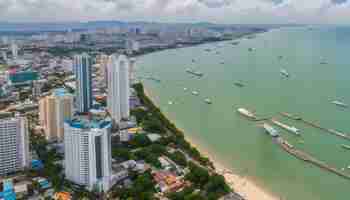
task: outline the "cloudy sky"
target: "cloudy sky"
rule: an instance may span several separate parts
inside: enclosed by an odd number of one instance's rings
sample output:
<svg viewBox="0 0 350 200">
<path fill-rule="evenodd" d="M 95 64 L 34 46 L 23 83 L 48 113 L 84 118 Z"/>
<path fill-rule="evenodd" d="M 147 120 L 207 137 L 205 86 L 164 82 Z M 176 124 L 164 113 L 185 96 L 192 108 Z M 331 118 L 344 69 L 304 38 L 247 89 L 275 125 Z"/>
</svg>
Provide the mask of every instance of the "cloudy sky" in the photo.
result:
<svg viewBox="0 0 350 200">
<path fill-rule="evenodd" d="M 210 21 L 220 23 L 307 23 L 350 24 L 350 0 L 0 0 L 0 21 L 77 21 L 100 20 L 126 20 L 130 21 L 139 20 L 153 21 L 178 22 Z"/>
</svg>

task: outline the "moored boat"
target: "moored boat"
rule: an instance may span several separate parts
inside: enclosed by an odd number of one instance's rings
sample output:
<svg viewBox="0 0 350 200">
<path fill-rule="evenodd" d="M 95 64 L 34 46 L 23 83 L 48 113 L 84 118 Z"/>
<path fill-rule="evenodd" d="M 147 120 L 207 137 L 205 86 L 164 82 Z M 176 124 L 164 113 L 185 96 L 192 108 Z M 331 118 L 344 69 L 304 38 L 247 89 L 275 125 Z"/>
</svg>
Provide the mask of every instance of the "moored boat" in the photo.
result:
<svg viewBox="0 0 350 200">
<path fill-rule="evenodd" d="M 254 113 L 244 108 L 241 108 L 237 109 L 237 112 L 244 116 L 245 116 L 252 119 L 256 119 L 256 117 Z"/>
<path fill-rule="evenodd" d="M 334 101 L 331 102 L 331 103 L 341 107 L 346 107 L 344 108 L 348 107 L 348 104 L 346 104 L 340 101 L 336 100 Z"/>
<path fill-rule="evenodd" d="M 269 124 L 268 123 L 264 123 L 263 126 L 264 130 L 270 135 L 273 137 L 278 137 L 279 135 L 278 131 Z"/>
</svg>

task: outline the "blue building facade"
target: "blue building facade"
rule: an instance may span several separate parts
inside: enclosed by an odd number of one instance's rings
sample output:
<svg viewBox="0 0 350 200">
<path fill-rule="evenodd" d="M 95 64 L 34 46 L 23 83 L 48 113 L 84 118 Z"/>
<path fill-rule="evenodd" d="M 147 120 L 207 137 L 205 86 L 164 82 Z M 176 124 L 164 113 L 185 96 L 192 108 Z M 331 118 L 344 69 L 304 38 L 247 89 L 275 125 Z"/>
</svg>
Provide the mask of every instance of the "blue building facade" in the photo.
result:
<svg viewBox="0 0 350 200">
<path fill-rule="evenodd" d="M 76 77 L 76 83 L 77 87 L 76 92 L 76 100 L 78 111 L 78 112 L 83 113 L 85 113 L 89 111 L 89 110 L 92 106 L 92 80 L 91 59 L 89 55 L 85 53 L 80 55 L 76 55 L 74 58 L 74 66 Z"/>
</svg>

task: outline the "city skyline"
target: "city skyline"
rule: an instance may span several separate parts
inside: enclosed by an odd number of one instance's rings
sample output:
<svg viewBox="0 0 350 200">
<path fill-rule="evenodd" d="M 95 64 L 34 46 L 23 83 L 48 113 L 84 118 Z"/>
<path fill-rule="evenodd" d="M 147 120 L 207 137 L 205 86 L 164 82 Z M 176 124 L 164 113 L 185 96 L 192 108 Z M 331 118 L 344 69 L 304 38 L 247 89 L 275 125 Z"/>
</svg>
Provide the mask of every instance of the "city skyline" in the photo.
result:
<svg viewBox="0 0 350 200">
<path fill-rule="evenodd" d="M 3 21 L 13 22 L 24 21 L 30 22 L 65 21 L 82 21 L 105 20 L 151 21 L 168 22 L 193 22 L 208 21 L 218 23 L 232 24 L 236 23 L 245 24 L 273 24 L 277 23 L 318 24 L 349 24 L 347 20 L 350 16 L 350 1 L 346 0 L 311 0 L 307 1 L 297 0 L 255 0 L 245 1 L 223 0 L 190 0 L 184 1 L 166 0 L 148 0 L 144 1 L 138 0 L 125 0 L 117 1 L 109 0 L 99 1 L 81 0 L 73 2 L 66 0 L 60 0 L 53 2 L 38 0 L 33 1 L 23 0 L 19 1 L 5 0 L 0 3 L 0 15 Z"/>
</svg>

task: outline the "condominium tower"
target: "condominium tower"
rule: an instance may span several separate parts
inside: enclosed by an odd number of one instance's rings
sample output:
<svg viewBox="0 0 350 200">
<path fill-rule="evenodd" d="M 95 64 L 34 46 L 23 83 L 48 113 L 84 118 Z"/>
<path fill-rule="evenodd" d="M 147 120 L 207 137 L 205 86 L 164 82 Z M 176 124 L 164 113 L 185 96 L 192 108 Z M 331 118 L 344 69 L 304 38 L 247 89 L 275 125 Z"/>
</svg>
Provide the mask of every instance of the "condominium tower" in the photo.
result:
<svg viewBox="0 0 350 200">
<path fill-rule="evenodd" d="M 108 96 L 107 101 L 108 109 L 112 117 L 116 122 L 120 122 L 121 119 L 125 119 L 129 118 L 130 113 L 129 100 L 130 87 L 129 78 L 129 69 L 130 63 L 128 59 L 125 55 L 121 55 L 117 56 L 112 54 L 109 59 L 108 68 Z"/>
<path fill-rule="evenodd" d="M 74 67 L 76 78 L 76 100 L 78 112 L 83 113 L 84 113 L 88 112 L 92 105 L 92 83 L 91 60 L 89 55 L 85 53 L 84 53 L 80 55 L 76 55 L 74 58 Z"/>
<path fill-rule="evenodd" d="M 24 117 L 17 117 L 15 118 L 1 119 L 0 122 L 0 175 L 4 175 L 18 171 L 23 169 L 29 166 L 30 161 L 29 150 L 29 141 L 27 121 Z"/>
<path fill-rule="evenodd" d="M 64 139 L 65 155 L 65 174 L 67 179 L 77 184 L 85 186 L 90 190 L 97 188 L 100 191 L 108 191 L 112 184 L 111 173 L 111 135 L 110 131 L 111 127 L 111 121 L 103 119 L 99 120 L 91 119 L 91 116 L 86 116 L 86 118 L 79 116 L 78 118 L 71 120 L 65 122 L 65 135 Z"/>
<path fill-rule="evenodd" d="M 69 94 L 63 89 L 56 89 L 52 95 L 42 98 L 39 102 L 39 116 L 40 124 L 44 127 L 45 136 L 48 141 L 63 141 L 64 135 L 64 121 L 72 118 L 73 114 L 73 95 Z"/>
</svg>

